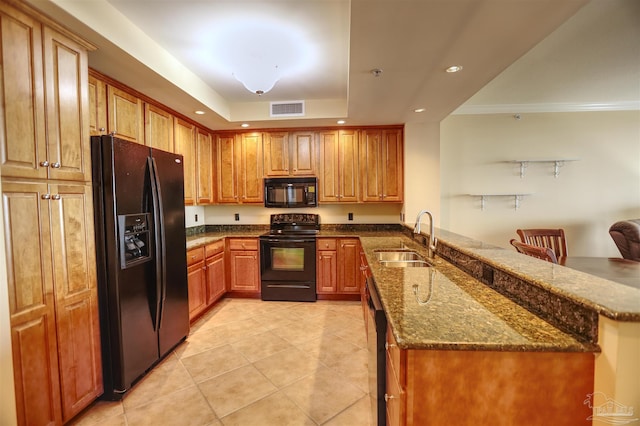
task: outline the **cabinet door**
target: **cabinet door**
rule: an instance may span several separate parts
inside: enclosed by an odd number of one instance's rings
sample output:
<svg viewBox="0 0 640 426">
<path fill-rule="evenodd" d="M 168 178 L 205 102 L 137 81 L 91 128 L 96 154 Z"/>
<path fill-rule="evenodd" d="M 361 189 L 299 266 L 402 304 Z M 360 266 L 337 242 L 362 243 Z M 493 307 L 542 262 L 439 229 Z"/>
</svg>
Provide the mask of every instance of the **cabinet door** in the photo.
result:
<svg viewBox="0 0 640 426">
<path fill-rule="evenodd" d="M 200 314 L 206 307 L 206 303 L 207 299 L 206 294 L 206 275 L 204 262 L 199 262 L 192 265 L 187 268 L 188 286 L 189 316 L 190 320 L 192 320 Z"/>
<path fill-rule="evenodd" d="M 358 132 L 354 130 L 341 130 L 339 133 L 339 166 L 340 178 L 339 182 L 340 190 L 340 202 L 358 202 L 358 184 L 359 180 L 358 159 Z"/>
<path fill-rule="evenodd" d="M 403 198 L 403 144 L 402 131 L 398 129 L 364 130 L 360 148 L 360 171 L 362 182 L 362 201 L 369 202 L 401 202 Z"/>
<path fill-rule="evenodd" d="M 280 176 L 287 176 L 290 174 L 289 167 L 289 137 L 287 132 L 278 132 L 276 133 L 265 133 L 264 138 L 264 170 L 265 176 L 269 176 L 273 177 Z"/>
<path fill-rule="evenodd" d="M 359 239 L 343 238 L 338 241 L 338 293 L 359 293 L 360 271 L 359 267 L 360 263 L 359 254 Z"/>
<path fill-rule="evenodd" d="M 4 129 L 0 134 L 0 151 L 2 170 L 2 176 L 41 178 L 47 178 L 47 169 L 39 164 L 47 160 L 45 118 L 45 110 L 41 28 L 39 22 L 15 10 L 3 1 L 0 5 L 0 53 L 1 57 L 0 76 L 0 120 Z"/>
<path fill-rule="evenodd" d="M 63 180 L 90 181 L 90 166 L 91 156 L 89 140 L 89 133 L 88 63 L 86 50 L 76 42 L 51 29 L 44 27 L 43 36 L 45 77 L 49 178 Z"/>
<path fill-rule="evenodd" d="M 174 152 L 174 144 L 173 139 L 174 133 L 173 124 L 173 116 L 168 112 L 160 108 L 150 104 L 144 103 L 145 131 L 144 135 L 145 139 L 145 145 L 154 148 L 170 152 Z"/>
<path fill-rule="evenodd" d="M 240 190 L 242 203 L 264 203 L 263 191 L 264 193 L 263 171 L 262 138 L 262 133 L 252 133 L 250 134 L 244 134 L 240 135 L 241 141 L 241 152 L 240 175 L 239 181 L 241 188 Z"/>
<path fill-rule="evenodd" d="M 339 156 L 338 131 L 329 131 L 318 133 L 319 155 L 319 202 L 338 202 L 341 196 L 339 181 Z"/>
<path fill-rule="evenodd" d="M 330 293 L 335 294 L 337 291 L 337 252 L 334 250 L 323 250 L 318 252 L 317 275 L 317 293 Z"/>
<path fill-rule="evenodd" d="M 290 153 L 291 162 L 290 175 L 316 175 L 316 161 L 315 136 L 313 132 L 293 132 L 290 137 L 291 155 Z"/>
<path fill-rule="evenodd" d="M 257 251 L 238 251 L 232 250 L 230 253 L 230 289 L 233 291 L 259 292 L 260 288 L 259 281 L 259 264 Z"/>
<path fill-rule="evenodd" d="M 54 295 L 51 258 L 50 203 L 45 198 L 49 193 L 47 185 L 43 183 L 22 183 L 2 182 L 7 277 L 17 414 L 19 424 L 62 424 L 62 417 L 60 403 L 60 393 Z"/>
<path fill-rule="evenodd" d="M 91 75 L 88 76 L 89 85 L 89 132 L 91 136 L 106 134 L 107 124 L 107 105 L 106 84 L 102 81 Z"/>
<path fill-rule="evenodd" d="M 97 303 L 97 286 L 91 189 L 90 185 L 50 185 L 50 208 L 53 261 L 53 273 L 55 286 L 57 330 L 63 421 L 69 420 L 96 399 L 102 392 L 102 378 L 98 308 Z"/>
<path fill-rule="evenodd" d="M 391 129 L 383 131 L 383 138 L 381 148 L 381 167 L 382 189 L 382 200 L 386 202 L 403 202 L 403 141 L 402 130 L 398 129 Z"/>
<path fill-rule="evenodd" d="M 196 157 L 195 142 L 195 127 L 190 123 L 176 118 L 174 126 L 175 144 L 175 152 L 183 156 L 184 178 L 184 205 L 194 205 L 196 189 L 195 180 L 196 179 L 195 172 Z"/>
<path fill-rule="evenodd" d="M 217 198 L 217 203 L 238 203 L 238 160 L 239 156 L 238 151 L 239 143 L 237 143 L 234 136 L 223 136 L 219 135 L 216 139 L 216 154 L 217 176 L 216 180 Z"/>
<path fill-rule="evenodd" d="M 210 305 L 219 299 L 226 292 L 225 283 L 224 252 L 222 252 L 207 259 L 206 263 L 207 285 L 207 305 Z"/>
<path fill-rule="evenodd" d="M 116 137 L 138 143 L 144 145 L 143 110 L 143 105 L 140 99 L 130 94 L 112 86 L 107 86 L 108 112 L 108 126 L 107 133 L 113 133 Z"/>
<path fill-rule="evenodd" d="M 215 170 L 214 166 L 215 154 L 214 150 L 215 144 L 213 143 L 211 134 L 201 129 L 197 129 L 196 152 L 197 161 L 196 164 L 196 172 L 197 182 L 196 189 L 197 193 L 196 200 L 197 204 L 212 204 L 214 201 L 214 187 L 215 177 L 214 179 Z"/>
</svg>

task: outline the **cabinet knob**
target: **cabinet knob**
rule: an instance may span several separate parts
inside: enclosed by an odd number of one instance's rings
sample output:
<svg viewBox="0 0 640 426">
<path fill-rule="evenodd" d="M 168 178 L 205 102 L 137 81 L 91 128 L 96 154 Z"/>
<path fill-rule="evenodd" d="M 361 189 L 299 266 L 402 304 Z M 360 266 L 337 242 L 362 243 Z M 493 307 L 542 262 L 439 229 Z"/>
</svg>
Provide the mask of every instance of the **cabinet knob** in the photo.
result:
<svg viewBox="0 0 640 426">
<path fill-rule="evenodd" d="M 389 350 L 387 349 L 395 347 L 397 346 L 394 344 L 385 343 L 385 349 Z"/>
<path fill-rule="evenodd" d="M 60 200 L 61 198 L 62 197 L 58 194 L 56 194 L 52 196 L 52 199 L 55 200 Z"/>
<path fill-rule="evenodd" d="M 46 193 L 48 194 L 42 194 L 41 197 L 43 200 L 49 200 L 51 198 L 50 194 Z"/>
<path fill-rule="evenodd" d="M 40 161 L 40 166 L 45 167 L 49 167 L 49 162 L 45 160 L 41 162 Z"/>
<path fill-rule="evenodd" d="M 385 393 L 384 398 L 385 398 L 385 402 L 389 402 L 387 401 L 397 398 L 393 395 L 390 395 Z"/>
<path fill-rule="evenodd" d="M 61 167 L 61 164 L 59 162 L 55 162 L 51 164 L 52 169 L 53 168 L 57 168 L 56 169 Z"/>
</svg>

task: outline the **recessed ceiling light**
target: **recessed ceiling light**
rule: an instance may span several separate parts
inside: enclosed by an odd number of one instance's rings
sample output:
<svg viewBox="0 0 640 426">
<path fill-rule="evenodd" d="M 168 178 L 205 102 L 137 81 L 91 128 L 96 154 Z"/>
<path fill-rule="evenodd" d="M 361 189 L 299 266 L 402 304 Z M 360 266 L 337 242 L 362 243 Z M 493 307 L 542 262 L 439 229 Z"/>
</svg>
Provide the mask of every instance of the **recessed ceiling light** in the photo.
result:
<svg viewBox="0 0 640 426">
<path fill-rule="evenodd" d="M 205 113 L 205 112 L 201 110 L 197 110 L 196 109 L 195 114 L 200 115 L 204 115 Z"/>
<path fill-rule="evenodd" d="M 338 119 L 337 124 L 345 124 L 345 120 L 339 120 Z"/>
<path fill-rule="evenodd" d="M 455 73 L 460 71 L 464 68 L 460 65 L 455 65 L 448 67 L 445 71 L 448 73 Z"/>
<path fill-rule="evenodd" d="M 250 126 L 248 123 L 243 123 L 242 122 L 241 127 L 246 128 Z"/>
<path fill-rule="evenodd" d="M 415 111 L 413 112 L 417 113 L 421 113 L 425 111 L 427 109 L 423 108 L 418 108 L 413 110 Z"/>
</svg>

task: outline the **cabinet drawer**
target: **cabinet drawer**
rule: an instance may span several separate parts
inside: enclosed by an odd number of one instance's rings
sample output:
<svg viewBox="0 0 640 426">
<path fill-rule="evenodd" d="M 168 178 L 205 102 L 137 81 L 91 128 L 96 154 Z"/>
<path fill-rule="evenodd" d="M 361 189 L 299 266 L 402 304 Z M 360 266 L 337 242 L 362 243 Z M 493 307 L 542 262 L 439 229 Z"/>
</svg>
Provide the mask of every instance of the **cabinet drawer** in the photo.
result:
<svg viewBox="0 0 640 426">
<path fill-rule="evenodd" d="M 224 240 L 220 240 L 210 244 L 206 245 L 205 250 L 205 254 L 206 258 L 208 258 L 214 255 L 224 251 Z"/>
<path fill-rule="evenodd" d="M 258 250 L 258 239 L 229 239 L 229 250 Z"/>
<path fill-rule="evenodd" d="M 191 265 L 204 260 L 204 247 L 200 247 L 198 248 L 187 251 L 187 265 Z"/>
<path fill-rule="evenodd" d="M 336 250 L 337 246 L 337 240 L 333 238 L 319 238 L 317 241 L 317 250 Z"/>
</svg>

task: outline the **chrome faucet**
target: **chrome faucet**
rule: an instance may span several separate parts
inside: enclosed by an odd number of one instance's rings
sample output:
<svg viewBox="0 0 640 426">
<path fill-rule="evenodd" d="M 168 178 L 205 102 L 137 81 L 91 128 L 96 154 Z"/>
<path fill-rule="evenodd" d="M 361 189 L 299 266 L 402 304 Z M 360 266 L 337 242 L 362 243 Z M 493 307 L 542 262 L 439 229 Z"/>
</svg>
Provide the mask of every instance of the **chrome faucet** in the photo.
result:
<svg viewBox="0 0 640 426">
<path fill-rule="evenodd" d="M 434 224 L 433 217 L 430 211 L 426 210 L 423 210 L 418 213 L 416 220 L 416 223 L 414 227 L 413 234 L 421 234 L 421 229 L 420 225 L 422 216 L 427 213 L 430 221 L 429 235 L 429 239 L 428 248 L 429 258 L 434 258 L 436 249 L 437 241 L 435 237 L 434 230 Z"/>
</svg>

